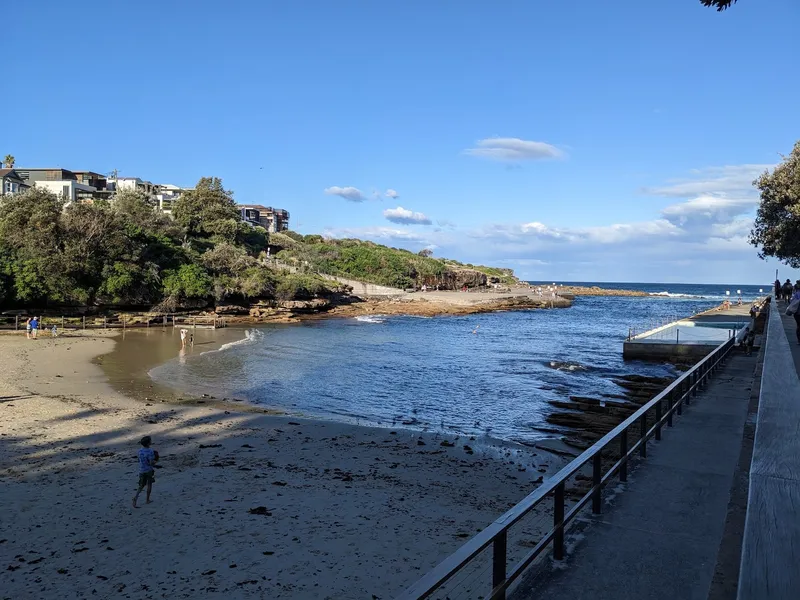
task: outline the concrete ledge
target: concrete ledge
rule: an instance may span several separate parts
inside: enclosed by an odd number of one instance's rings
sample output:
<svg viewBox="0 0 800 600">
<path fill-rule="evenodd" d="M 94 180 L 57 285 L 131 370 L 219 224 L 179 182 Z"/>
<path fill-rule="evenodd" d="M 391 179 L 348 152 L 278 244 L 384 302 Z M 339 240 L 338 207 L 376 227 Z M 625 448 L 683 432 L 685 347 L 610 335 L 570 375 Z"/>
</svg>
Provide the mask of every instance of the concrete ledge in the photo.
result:
<svg viewBox="0 0 800 600">
<path fill-rule="evenodd" d="M 719 346 L 719 342 L 712 342 L 708 343 L 694 342 L 677 343 L 658 340 L 650 340 L 646 342 L 638 341 L 623 342 L 623 359 L 661 359 L 665 360 L 684 359 L 702 359 Z"/>
<path fill-rule="evenodd" d="M 768 319 L 759 405 L 750 475 L 750 483 L 739 579 L 738 600 L 795 600 L 800 597 L 800 525 L 797 514 L 800 509 L 800 382 L 777 303 L 772 304 Z"/>
</svg>

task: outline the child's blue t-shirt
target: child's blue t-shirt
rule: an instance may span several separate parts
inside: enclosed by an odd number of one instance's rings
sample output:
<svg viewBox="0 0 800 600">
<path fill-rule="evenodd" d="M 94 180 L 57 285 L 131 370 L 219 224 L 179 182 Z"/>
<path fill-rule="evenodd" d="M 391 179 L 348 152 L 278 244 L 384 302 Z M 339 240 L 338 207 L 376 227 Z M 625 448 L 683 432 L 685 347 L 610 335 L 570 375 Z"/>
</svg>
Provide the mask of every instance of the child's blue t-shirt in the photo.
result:
<svg viewBox="0 0 800 600">
<path fill-rule="evenodd" d="M 150 472 L 154 470 L 153 463 L 154 465 L 155 459 L 154 450 L 150 448 L 141 448 L 138 453 L 139 467 L 139 473 L 145 473 Z"/>
</svg>

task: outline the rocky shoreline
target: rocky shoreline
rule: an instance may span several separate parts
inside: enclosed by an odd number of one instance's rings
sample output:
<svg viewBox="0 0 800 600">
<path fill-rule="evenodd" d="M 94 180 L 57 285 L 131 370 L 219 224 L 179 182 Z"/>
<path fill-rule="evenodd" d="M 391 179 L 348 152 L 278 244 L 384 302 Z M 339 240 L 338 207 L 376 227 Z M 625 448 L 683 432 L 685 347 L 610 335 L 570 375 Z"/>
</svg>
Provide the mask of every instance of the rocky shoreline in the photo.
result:
<svg viewBox="0 0 800 600">
<path fill-rule="evenodd" d="M 457 299 L 450 300 L 434 293 L 428 294 L 428 298 L 416 295 L 362 299 L 350 296 L 345 296 L 329 299 L 320 298 L 306 301 L 289 301 L 253 305 L 248 309 L 244 307 L 225 307 L 207 315 L 225 317 L 229 324 L 282 323 L 329 317 L 351 317 L 369 315 L 389 315 L 434 316 L 475 314 L 514 310 L 568 308 L 573 304 L 571 299 L 562 297 L 548 298 L 541 296 L 514 292 L 506 295 L 477 293 L 462 293 Z"/>
</svg>

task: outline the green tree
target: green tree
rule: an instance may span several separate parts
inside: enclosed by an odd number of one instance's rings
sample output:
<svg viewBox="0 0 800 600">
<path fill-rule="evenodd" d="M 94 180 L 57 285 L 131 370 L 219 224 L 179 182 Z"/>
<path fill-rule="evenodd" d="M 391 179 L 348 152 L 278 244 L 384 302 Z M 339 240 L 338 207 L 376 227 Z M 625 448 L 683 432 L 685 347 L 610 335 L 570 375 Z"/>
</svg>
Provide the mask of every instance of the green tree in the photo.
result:
<svg viewBox="0 0 800 600">
<path fill-rule="evenodd" d="M 718 11 L 722 11 L 727 9 L 733 4 L 737 2 L 737 0 L 699 0 L 703 5 L 707 7 L 714 7 Z"/>
<path fill-rule="evenodd" d="M 7 154 L 4 159 L 3 161 L 4 165 L 5 168 L 9 168 L 10 169 L 14 168 L 15 161 L 15 157 L 13 155 Z"/>
<path fill-rule="evenodd" d="M 178 300 L 195 299 L 204 299 L 210 297 L 212 290 L 212 281 L 208 274 L 197 264 L 187 264 L 181 266 L 179 269 L 167 272 L 163 280 L 164 291 L 169 296 Z"/>
<path fill-rule="evenodd" d="M 173 215 L 177 223 L 184 227 L 189 237 L 208 237 L 215 234 L 228 239 L 235 239 L 237 229 L 236 225 L 241 221 L 241 216 L 230 191 L 224 189 L 221 179 L 214 177 L 202 177 L 194 189 L 183 193 L 173 206 Z"/>
<path fill-rule="evenodd" d="M 772 172 L 766 171 L 753 184 L 759 189 L 761 199 L 750 237 L 750 243 L 759 248 L 760 258 L 773 257 L 794 268 L 800 268 L 800 141 L 798 141 L 788 157 L 783 157 L 783 161 Z"/>
</svg>

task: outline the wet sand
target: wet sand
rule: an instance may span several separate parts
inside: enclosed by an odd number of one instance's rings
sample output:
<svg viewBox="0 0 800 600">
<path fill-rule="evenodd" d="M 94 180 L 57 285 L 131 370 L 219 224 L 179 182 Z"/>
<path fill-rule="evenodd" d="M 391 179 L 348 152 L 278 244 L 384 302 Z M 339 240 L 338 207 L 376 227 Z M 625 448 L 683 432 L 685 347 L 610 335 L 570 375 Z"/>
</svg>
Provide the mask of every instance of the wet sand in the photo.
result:
<svg viewBox="0 0 800 600">
<path fill-rule="evenodd" d="M 172 403 L 174 393 L 151 387 L 141 375 L 177 350 L 163 339 L 177 332 L 127 333 L 112 361 L 107 355 L 116 343 L 111 334 L 95 333 L 29 341 L 21 335 L 0 335 L 0 471 L 4 508 L 0 515 L 0 587 L 4 598 L 391 598 L 535 488 L 538 479 L 552 473 L 566 461 L 545 451 L 498 442 L 437 434 L 363 427 L 198 404 Z M 151 504 L 133 510 L 131 502 L 137 479 L 137 440 L 150 434 L 161 457 Z M 510 540 L 512 558 L 528 549 L 529 539 Z M 232 329 L 216 337 L 209 348 L 241 333 Z M 197 330 L 195 350 L 209 340 Z M 535 537 L 535 522 L 521 533 Z"/>
</svg>

